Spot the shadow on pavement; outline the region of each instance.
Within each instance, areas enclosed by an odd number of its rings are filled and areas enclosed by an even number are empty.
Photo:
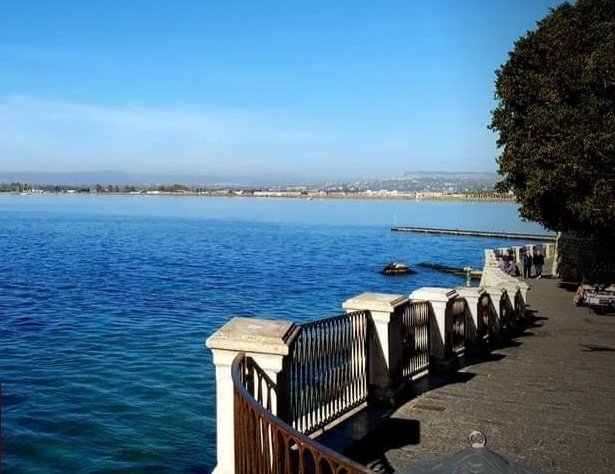
[[[389,418],[383,422],[367,436],[353,446],[347,453],[351,458],[361,463],[378,473],[393,473],[394,469],[387,460],[386,455],[387,451],[393,449],[398,449],[410,445],[416,445],[420,443],[420,422],[416,420],[410,420],[395,418]]]

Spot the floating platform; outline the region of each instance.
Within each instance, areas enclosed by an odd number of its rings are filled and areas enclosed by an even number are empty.
[[[531,241],[555,242],[556,235],[508,232],[488,231],[453,229],[412,226],[397,226],[390,229],[394,232],[404,232],[421,233],[449,235],[475,237],[494,238]]]

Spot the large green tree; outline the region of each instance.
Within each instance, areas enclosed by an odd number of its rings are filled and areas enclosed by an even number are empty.
[[[497,71],[496,91],[497,107],[493,112],[490,128],[499,133],[498,142],[502,154],[498,157],[499,171],[503,178],[499,185],[499,190],[512,190],[520,203],[522,216],[539,222],[549,229],[560,231],[578,231],[604,237],[615,232],[615,0],[580,0],[573,4],[565,3],[554,9],[531,31],[517,41],[506,62]]]

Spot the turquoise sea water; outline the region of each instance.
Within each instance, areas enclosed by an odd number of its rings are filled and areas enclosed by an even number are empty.
[[[414,264],[423,261],[482,267],[484,248],[511,244],[502,240],[391,233],[388,228],[395,223],[478,229],[541,232],[536,225],[519,221],[515,204],[487,203],[302,200],[129,196],[26,196],[0,195],[0,378],[3,394],[3,461],[5,472],[210,472],[215,465],[214,381],[211,355],[202,342],[233,315],[276,317],[299,322],[340,313],[343,300],[365,291],[407,293],[420,286],[456,286],[464,283],[457,277],[420,269],[417,275],[398,278],[382,277],[377,271],[392,259]]]

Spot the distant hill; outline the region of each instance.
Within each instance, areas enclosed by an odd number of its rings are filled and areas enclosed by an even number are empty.
[[[402,177],[407,179],[436,178],[444,179],[448,178],[465,179],[476,179],[498,181],[501,177],[495,172],[471,172],[439,171],[414,171],[410,172],[405,172]]]
[[[258,176],[250,175],[221,176],[207,175],[138,173],[109,170],[101,171],[69,172],[35,172],[31,171],[13,172],[0,172],[0,183],[24,183],[32,185],[55,186],[88,186],[101,185],[134,186],[143,188],[179,184],[191,187],[224,188],[243,189],[265,187],[312,186],[329,188],[331,184],[315,178],[299,177],[290,174],[262,175]],[[333,183],[333,187],[358,190],[377,189],[384,189],[404,191],[445,191],[449,192],[480,191],[492,189],[499,178],[496,173],[480,172],[440,172],[419,171],[402,173],[399,177],[381,178],[371,178],[360,180],[339,180]]]

